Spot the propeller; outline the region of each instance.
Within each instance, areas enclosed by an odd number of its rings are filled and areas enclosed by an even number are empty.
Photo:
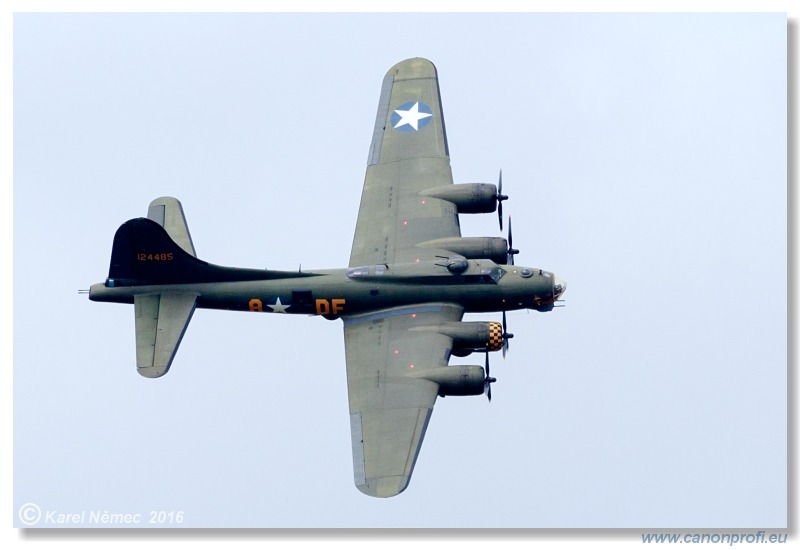
[[[490,377],[489,364],[489,353],[488,348],[485,353],[486,355],[485,366],[485,370],[486,376],[484,380],[484,390],[487,395],[488,400],[491,402],[491,384],[497,381],[496,378]]]
[[[514,265],[514,256],[520,252],[518,249],[514,249],[512,243],[512,236],[511,217],[509,214],[508,231],[508,237],[507,241],[508,245],[507,258],[507,265]]]
[[[514,334],[507,332],[507,326],[506,313],[507,312],[503,311],[502,318],[502,324],[503,332],[502,336],[503,342],[502,352],[504,359],[506,355],[509,348],[509,340],[514,337]]]
[[[499,178],[497,190],[495,197],[496,198],[498,207],[497,206],[500,231],[504,230],[503,229],[503,209],[502,202],[510,198],[506,195],[502,195],[502,168],[499,174]]]

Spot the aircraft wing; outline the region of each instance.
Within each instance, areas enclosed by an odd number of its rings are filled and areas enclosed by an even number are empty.
[[[453,184],[436,68],[429,60],[417,58],[400,62],[389,70],[383,82],[350,260],[350,267],[431,259],[437,254],[448,255],[447,251],[438,250],[433,247],[415,248],[417,244],[441,238],[460,237],[457,209],[451,202],[419,195],[421,191]]]
[[[432,369],[447,365],[453,340],[434,329],[443,322],[461,320],[464,308],[450,304],[422,304],[417,306],[382,310],[367,314],[344,317],[344,329],[355,485],[365,494],[380,497],[394,496],[406,488],[415,464],[440,386],[424,376]]]

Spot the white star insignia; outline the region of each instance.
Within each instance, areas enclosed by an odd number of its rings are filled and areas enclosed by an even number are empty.
[[[419,102],[417,102],[408,110],[395,110],[394,112],[401,117],[394,127],[396,129],[406,124],[411,126],[415,130],[419,130],[418,125],[419,121],[432,116],[432,113],[419,112]]]
[[[277,298],[275,304],[266,304],[272,309],[274,313],[286,313],[286,310],[292,305],[283,305],[280,300],[280,298]]]

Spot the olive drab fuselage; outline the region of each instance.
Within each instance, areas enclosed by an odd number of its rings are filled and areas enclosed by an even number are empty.
[[[294,277],[186,284],[124,286],[124,282],[110,278],[91,287],[90,296],[93,301],[132,303],[134,295],[155,292],[196,292],[198,308],[290,314],[321,315],[330,319],[381,309],[430,302],[445,302],[461,305],[468,312],[484,312],[527,308],[542,311],[551,310],[560,293],[560,280],[552,272],[513,265],[499,265],[489,260],[469,260],[461,273],[452,273],[444,263],[424,263],[368,266],[346,269],[304,271],[301,278]],[[166,256],[155,261],[170,263]],[[251,276],[256,270],[240,270]]]

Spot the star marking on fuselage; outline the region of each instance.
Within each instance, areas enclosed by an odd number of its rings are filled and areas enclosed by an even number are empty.
[[[267,304],[268,307],[272,308],[274,313],[286,313],[286,311],[292,304],[287,305],[283,305],[278,297],[275,304]]]
[[[405,104],[398,109],[394,110],[393,120],[395,129],[402,129],[408,131],[406,125],[415,131],[419,130],[420,126],[425,126],[429,121],[428,119],[433,116],[430,110],[431,109],[422,103],[423,111],[420,110],[420,102],[417,101],[407,109],[403,109],[410,104]]]

